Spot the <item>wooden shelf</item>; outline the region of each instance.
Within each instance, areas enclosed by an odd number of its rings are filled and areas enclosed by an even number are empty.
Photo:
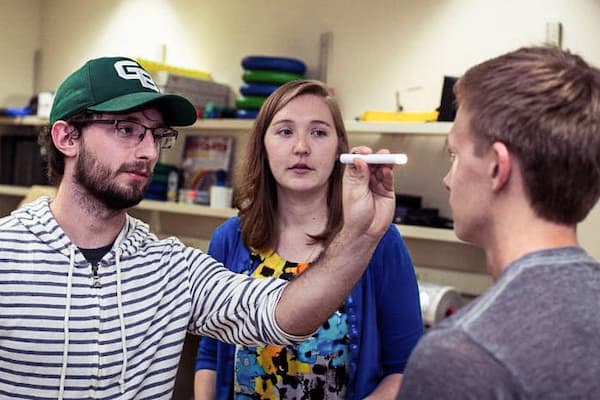
[[[6,185],[0,184],[0,195],[3,195],[17,197],[25,197],[30,189],[30,187],[26,187],[10,185]]]
[[[398,122],[369,122],[350,120],[345,121],[345,126],[348,133],[370,133],[412,135],[436,135],[436,136],[448,134],[452,126],[452,122],[430,122],[426,123],[410,122],[396,123]]]
[[[237,214],[237,209],[229,208],[213,208],[209,206],[192,204],[179,203],[162,201],[148,200],[144,200],[134,208],[141,209],[139,210],[162,212],[187,215],[192,216],[198,216],[227,219]]]
[[[248,132],[251,128],[255,120],[249,119],[198,119],[195,124],[187,127],[178,127],[177,129],[186,131],[193,130],[216,130],[237,131],[241,131]]]
[[[429,240],[452,243],[468,244],[457,238],[453,230],[449,229],[427,227],[423,226],[395,224],[403,237],[424,240]]]
[[[29,187],[25,187],[10,185],[0,185],[0,218],[9,214],[18,207],[20,203],[26,196],[30,189]]]
[[[237,209],[231,208],[214,208],[202,205],[148,200],[144,200],[134,208],[140,210],[185,215],[191,217],[205,217],[221,219],[225,220],[233,216],[237,215]],[[453,230],[447,229],[408,225],[396,224],[403,237],[407,238],[425,240],[439,241],[451,243],[467,244],[456,237]]]
[[[150,212],[175,214],[192,217],[205,217],[225,220],[237,214],[237,209],[231,208],[215,208],[204,205],[191,204],[149,200],[144,200],[133,208],[136,210]],[[439,241],[453,243],[465,243],[456,237],[453,230],[409,225],[404,225],[398,224],[397,226],[402,235],[406,238]],[[28,187],[24,187],[8,185],[0,185],[0,196],[7,197],[13,197],[20,201],[25,198],[32,189]],[[53,193],[53,189],[49,187],[35,187],[36,195]]]
[[[348,133],[363,133],[413,135],[446,135],[452,126],[451,122],[411,123],[366,122],[351,120],[346,120],[344,123]],[[254,120],[242,119],[206,119],[199,120],[193,125],[189,127],[179,128],[186,131],[193,130],[216,130],[241,131],[248,132],[251,128]]]
[[[429,123],[409,122],[400,123],[392,122],[368,122],[352,120],[345,120],[345,125],[348,133],[400,134],[417,135],[446,135],[452,126],[452,122],[427,122]],[[183,131],[206,130],[241,131],[248,132],[251,128],[255,120],[249,119],[199,119],[194,125],[177,128]],[[0,125],[44,126],[49,123],[47,119],[41,118],[34,116],[26,116],[22,117],[0,117]]]
[[[214,208],[202,205],[168,202],[149,200],[143,200],[135,209],[165,213],[179,214],[181,215],[216,218],[225,220],[233,216],[237,215],[237,209],[231,208]],[[456,237],[453,230],[447,229],[408,225],[396,224],[403,237],[414,239],[438,241],[469,245]]]
[[[40,118],[36,116],[26,116],[12,117],[2,116],[0,119],[0,125],[7,125],[30,126],[43,126],[49,123],[48,119]]]

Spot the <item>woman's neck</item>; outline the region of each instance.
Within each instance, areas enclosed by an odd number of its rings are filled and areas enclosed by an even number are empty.
[[[316,234],[323,230],[327,224],[328,209],[326,193],[320,193],[313,195],[307,194],[288,196],[279,192],[277,215],[279,227],[281,231],[289,229],[305,229],[308,234]]]
[[[320,195],[318,196],[287,196],[279,197],[278,206],[278,220],[279,236],[276,251],[284,259],[295,262],[311,262],[319,255],[322,250],[322,244],[313,242],[308,235],[315,235],[320,233],[326,228],[328,220],[328,212],[326,195]]]

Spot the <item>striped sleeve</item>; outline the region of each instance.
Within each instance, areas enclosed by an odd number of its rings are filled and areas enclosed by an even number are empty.
[[[241,274],[233,273],[209,256],[195,249],[188,249],[186,256],[190,264],[190,291],[192,298],[192,319],[189,329],[192,333],[216,338],[225,342],[250,346],[264,345],[271,343],[283,345],[302,342],[311,336],[297,336],[286,333],[278,325],[275,318],[275,309],[287,282],[279,279],[257,279]]]

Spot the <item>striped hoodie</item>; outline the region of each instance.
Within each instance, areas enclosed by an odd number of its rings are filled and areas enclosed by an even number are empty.
[[[306,338],[288,335],[277,326],[273,312],[286,282],[274,279],[255,279],[231,272],[199,250],[185,246],[176,237],[160,240],[148,230],[147,224],[129,216],[112,249],[101,261],[95,279],[91,266],[53,218],[47,197],[43,197],[0,219],[0,399],[170,399],[186,331],[244,345],[297,342]]]

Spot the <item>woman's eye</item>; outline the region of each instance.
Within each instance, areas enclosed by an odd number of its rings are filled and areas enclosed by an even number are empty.
[[[293,134],[292,130],[287,128],[283,128],[278,131],[278,135],[279,134],[283,136],[288,136]]]
[[[327,131],[319,129],[314,129],[312,133],[315,136],[321,137],[323,136],[327,136]]]

